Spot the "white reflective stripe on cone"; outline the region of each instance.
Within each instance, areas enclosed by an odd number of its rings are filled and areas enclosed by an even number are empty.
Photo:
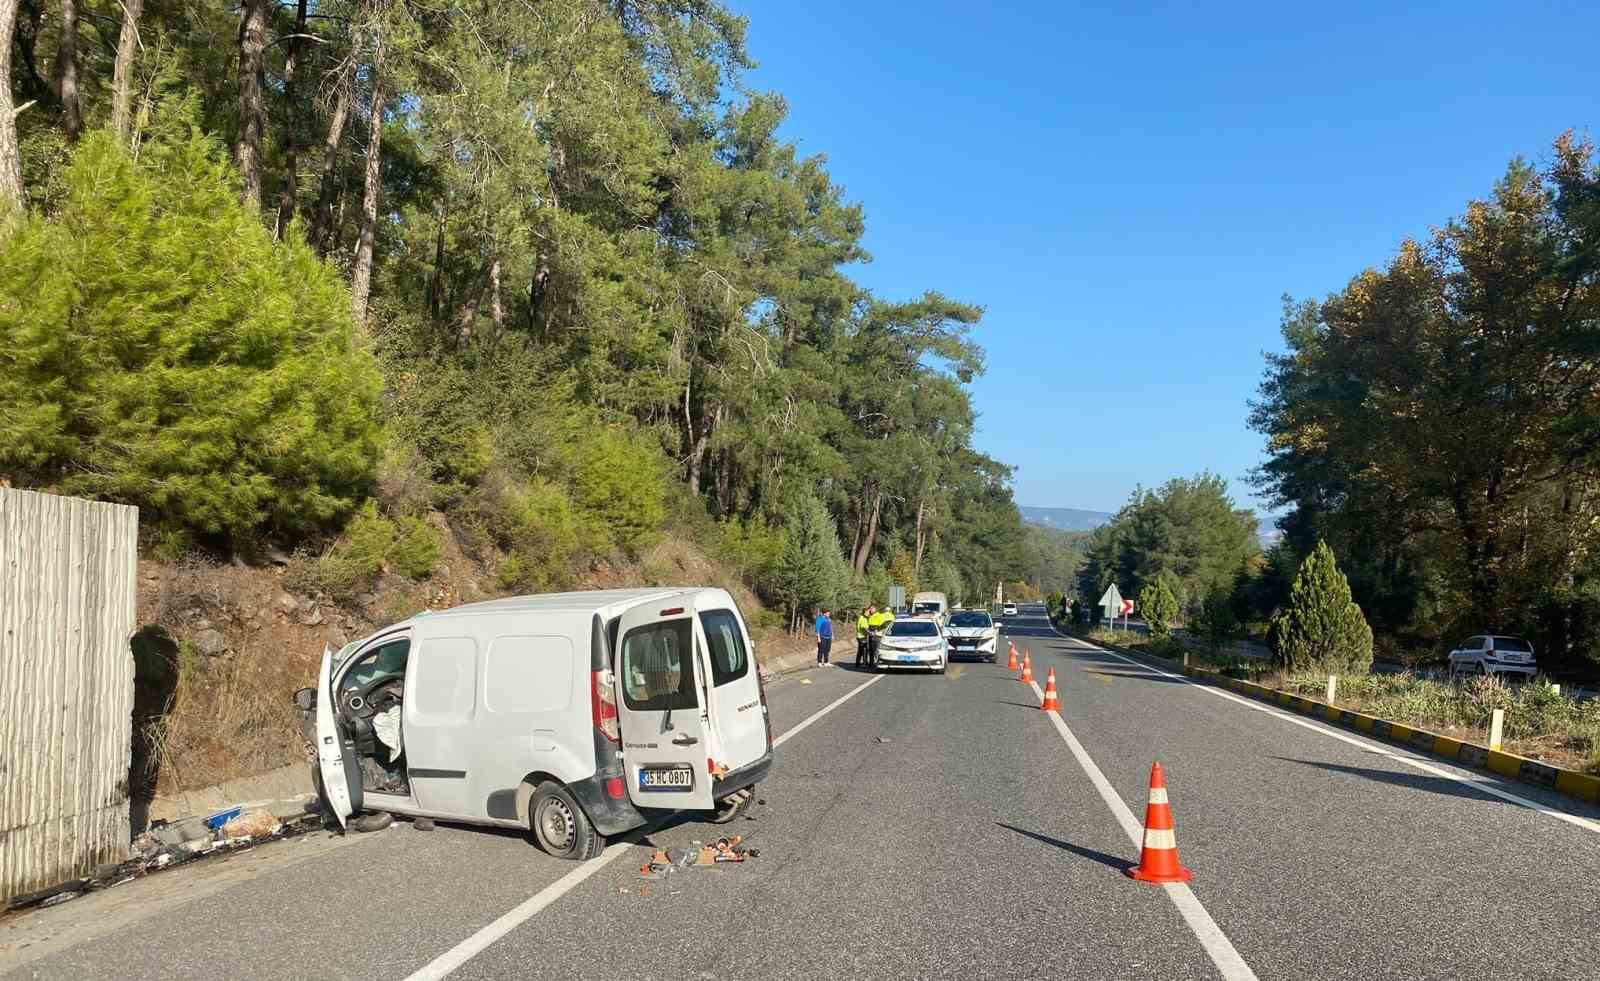
[[[1151,788],[1149,791],[1149,804],[1169,804],[1166,788]]]
[[[1144,847],[1148,849],[1165,850],[1176,850],[1175,832],[1170,829],[1159,829],[1147,828],[1144,833]]]

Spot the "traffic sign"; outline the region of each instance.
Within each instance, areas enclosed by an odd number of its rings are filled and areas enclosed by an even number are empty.
[[[1106,619],[1114,619],[1120,612],[1124,601],[1117,586],[1114,582],[1108,586],[1098,605],[1105,609]]]
[[[1127,617],[1134,609],[1134,605],[1133,600],[1123,599],[1120,605],[1120,612],[1122,616]]]

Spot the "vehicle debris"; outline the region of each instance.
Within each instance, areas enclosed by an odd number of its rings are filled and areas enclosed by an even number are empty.
[[[726,863],[740,863],[760,856],[760,850],[747,845],[743,836],[735,835],[721,838],[709,845],[694,840],[688,848],[655,849],[649,862],[640,866],[641,878],[660,879],[677,870],[692,867],[708,867]]]

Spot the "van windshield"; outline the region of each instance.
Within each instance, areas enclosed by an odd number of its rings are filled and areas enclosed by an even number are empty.
[[[628,708],[642,711],[693,708],[698,706],[695,687],[691,620],[678,619],[653,624],[630,631],[623,640],[621,663],[624,697]]]
[[[935,602],[919,602],[913,608],[913,614],[936,614],[942,611],[939,603]]]

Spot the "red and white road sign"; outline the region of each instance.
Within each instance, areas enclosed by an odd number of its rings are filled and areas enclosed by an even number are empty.
[[[1134,609],[1134,605],[1133,600],[1123,599],[1119,611],[1120,615],[1125,617],[1131,614]]]

